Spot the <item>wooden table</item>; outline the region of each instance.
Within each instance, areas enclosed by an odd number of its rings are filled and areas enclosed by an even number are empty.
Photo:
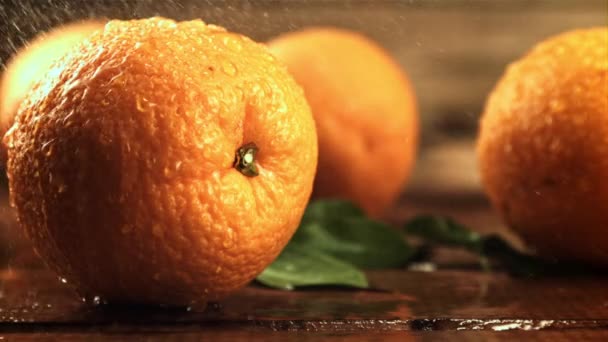
[[[606,279],[584,277],[565,279],[513,279],[501,274],[484,274],[472,271],[447,270],[429,273],[398,270],[369,273],[374,290],[367,291],[321,288],[291,292],[279,291],[252,285],[220,303],[208,306],[204,311],[168,310],[148,308],[132,308],[92,307],[85,304],[66,286],[60,283],[54,275],[45,270],[8,270],[1,273],[2,293],[0,300],[0,334],[8,339],[29,340],[41,338],[63,340],[118,340],[133,338],[157,341],[211,338],[282,340],[286,338],[305,339],[329,336],[344,339],[372,338],[402,340],[428,339],[473,340],[527,339],[571,341],[586,338],[608,339],[608,294],[605,289]]]
[[[339,288],[313,288],[294,292],[274,290],[253,284],[227,299],[203,309],[187,310],[127,307],[95,307],[85,303],[52,273],[26,252],[10,257],[8,267],[0,272],[0,337],[10,340],[86,340],[118,341],[123,340],[174,341],[207,339],[250,340],[315,340],[322,337],[334,340],[356,340],[363,339],[384,341],[435,340],[536,340],[543,341],[608,340],[608,277],[595,275],[557,278],[514,278],[500,272],[486,273],[479,270],[474,258],[466,253],[452,250],[438,250],[434,258],[437,271],[387,270],[368,273],[373,289],[364,291]],[[500,223],[483,200],[470,199],[457,202],[427,204],[422,198],[413,203],[403,202],[389,219],[395,224],[416,213],[430,211],[448,213],[462,221],[482,227],[500,227]],[[12,210],[8,209],[4,193],[1,214],[4,232],[16,227]],[[27,248],[27,242],[12,242],[22,250]]]

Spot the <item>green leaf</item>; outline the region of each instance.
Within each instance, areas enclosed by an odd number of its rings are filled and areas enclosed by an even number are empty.
[[[297,287],[319,285],[337,285],[354,287],[359,288],[368,288],[368,283],[365,274],[353,265],[339,260],[331,256],[313,249],[310,245],[294,242],[290,242],[275,261],[260,274],[256,279],[261,283],[270,287],[287,290],[291,290]]]
[[[497,235],[482,236],[466,227],[448,218],[440,216],[420,216],[413,219],[406,224],[406,231],[434,244],[462,247],[478,255],[480,263],[484,270],[490,270],[489,260],[494,264],[499,264],[509,273],[516,276],[528,276],[578,274],[590,273],[596,271],[591,267],[573,263],[549,261],[535,256],[520,252],[501,237]]]
[[[522,253],[515,249],[502,238],[496,235],[490,235],[482,239],[482,245],[481,254],[498,261],[503,265],[510,274],[521,276],[536,276],[553,272],[554,264],[530,255]]]
[[[439,216],[425,215],[416,217],[409,221],[406,225],[405,229],[407,233],[418,236],[432,243],[462,247],[474,252],[480,253],[482,249],[482,237],[477,233],[447,217]]]
[[[406,242],[400,232],[380,222],[365,217],[361,210],[348,202],[332,200],[316,201],[308,207],[301,225],[291,241],[307,245],[311,248],[333,256],[341,260],[362,268],[373,269],[402,267],[410,258],[414,251]]]
[[[359,217],[364,218],[365,216],[364,212],[358,207],[351,202],[343,200],[316,200],[318,201],[311,202],[306,209],[302,220],[305,224],[308,221],[322,221],[329,218],[342,217]]]

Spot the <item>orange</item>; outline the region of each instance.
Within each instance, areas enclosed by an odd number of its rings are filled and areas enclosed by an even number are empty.
[[[542,255],[553,258],[572,259],[608,266],[608,117],[608,28],[602,27],[568,32],[548,39],[535,46],[527,55],[510,65],[488,98],[482,118],[477,150],[483,184],[492,202],[508,224]]]
[[[67,53],[72,47],[80,42],[97,30],[103,28],[103,23],[95,21],[81,21],[61,26],[39,35],[14,55],[8,63],[0,79],[0,135],[3,135],[12,124],[19,105],[33,85],[37,81],[47,72],[54,61]]]
[[[109,22],[103,31],[93,35],[57,63],[22,104],[12,129],[7,134],[9,187],[20,222],[42,257],[63,277],[87,296],[99,296],[107,301],[181,305],[219,299],[247,284],[279,254],[297,228],[311,192],[317,162],[317,142],[313,118],[302,91],[286,70],[264,47],[245,37],[199,21],[179,22],[155,17],[147,20]]]
[[[331,28],[313,28],[286,34],[269,42],[270,49],[276,56],[287,64],[289,70],[303,88],[315,118],[319,141],[319,165],[312,196],[348,199],[362,207],[369,214],[378,218],[390,208],[402,191],[415,160],[418,130],[416,103],[413,90],[404,71],[380,46],[362,35],[344,30]]]

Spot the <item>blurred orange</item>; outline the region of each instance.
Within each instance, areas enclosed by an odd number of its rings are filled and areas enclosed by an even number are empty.
[[[415,96],[407,76],[397,63],[378,45],[362,35],[344,30],[331,28],[312,28],[301,31],[286,34],[267,43],[272,52],[287,65],[289,70],[303,88],[315,118],[319,140],[319,166],[312,196],[348,199],[358,204],[370,215],[380,216],[393,205],[403,188],[413,166],[417,149],[418,122]]]
[[[58,27],[48,32],[42,33],[15,54],[7,64],[0,80],[0,135],[1,137],[12,124],[16,113],[21,102],[31,88],[50,68],[53,62],[65,55],[70,49],[90,35],[94,31],[102,28],[104,23],[97,21],[81,21]]]
[[[563,33],[539,43],[524,57],[510,65],[488,98],[481,122],[477,151],[483,184],[492,202],[508,224],[541,254],[551,258],[575,259],[608,266],[608,137],[608,28],[603,27]]]

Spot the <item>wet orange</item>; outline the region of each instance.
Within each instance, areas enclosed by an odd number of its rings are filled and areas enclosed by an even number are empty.
[[[415,160],[418,132],[416,103],[413,90],[404,71],[380,46],[362,35],[345,30],[330,28],[313,28],[281,36],[269,42],[270,49],[276,56],[287,64],[289,70],[303,88],[315,118],[319,140],[319,166],[312,196],[348,199],[358,204],[370,215],[380,216],[390,208],[403,189]]]
[[[184,305],[218,299],[245,285],[266,267],[284,247],[298,225],[311,192],[317,160],[317,142],[313,118],[302,91],[286,70],[264,47],[243,36],[197,21],[177,23],[171,20],[156,18],[134,21],[112,21],[61,60],[25,100],[5,140],[9,148],[8,173],[12,201],[20,221],[39,253],[52,267],[82,292],[112,301]]]
[[[70,49],[90,35],[96,30],[103,28],[103,23],[96,21],[83,21],[64,25],[39,35],[13,56],[7,65],[0,80],[0,137],[12,124],[19,105],[33,85],[37,81],[47,72],[53,62],[67,53]]]
[[[488,98],[482,120],[477,148],[480,170],[484,186],[492,202],[508,224],[542,255],[564,259],[575,259],[608,266],[608,134],[608,28],[604,27],[569,32],[550,38],[534,47],[527,55],[510,65]]]

